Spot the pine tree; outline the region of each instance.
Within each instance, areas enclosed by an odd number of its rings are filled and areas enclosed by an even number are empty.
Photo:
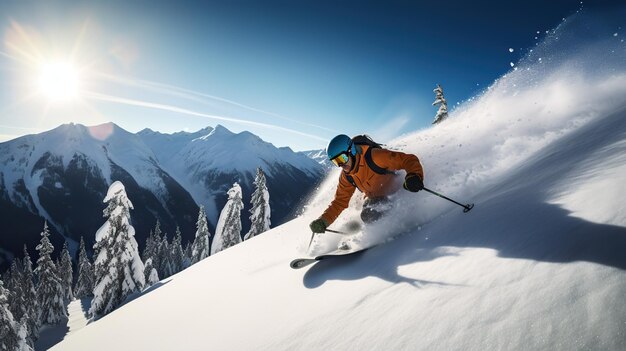
[[[152,263],[154,267],[157,271],[161,279],[163,279],[163,271],[164,265],[162,262],[161,248],[163,241],[163,236],[160,227],[160,222],[157,220],[155,227],[153,240],[154,240],[152,252]]]
[[[150,258],[151,258],[152,254],[154,251],[153,246],[154,248],[154,234],[152,230],[151,229],[147,238],[146,237],[146,242],[141,257],[144,262],[145,262]]]
[[[24,283],[24,277],[25,275],[22,262],[16,258],[13,261],[9,271],[7,273],[6,288],[8,300],[8,307],[13,317],[17,331],[26,333],[26,341],[31,347],[33,344],[34,336],[31,335],[29,327],[33,322],[29,316],[29,309],[31,305],[27,298],[30,297],[32,302],[36,302],[36,295],[30,295],[26,289],[27,287]],[[32,267],[29,267],[31,280],[32,278]],[[32,330],[35,331],[36,327],[33,325]]]
[[[241,242],[241,230],[242,226],[241,221],[241,211],[243,207],[242,196],[242,192],[239,184],[234,183],[232,188],[228,192],[229,199],[222,210],[217,224],[215,237],[211,251],[211,255],[233,246]]]
[[[145,286],[144,265],[139,255],[137,243],[134,238],[135,231],[130,222],[130,211],[133,207],[126,194],[124,186],[121,182],[116,181],[109,187],[107,195],[104,201],[108,204],[103,216],[109,218],[96,233],[96,243],[94,247],[96,254],[94,263],[96,274],[94,290],[94,297],[90,311],[91,314],[97,317],[108,313],[120,305],[131,294],[139,291]]]
[[[5,288],[8,292],[8,300],[9,302],[8,307],[16,321],[19,321],[27,312],[24,297],[22,281],[23,277],[21,266],[19,259],[14,259],[5,278]]]
[[[92,295],[94,286],[94,273],[93,266],[89,259],[87,255],[84,240],[81,236],[79,251],[78,270],[78,277],[74,292],[76,298],[81,299]]]
[[[185,269],[191,266],[192,248],[192,243],[188,241],[186,245],[185,244],[184,254],[183,269]]]
[[[158,282],[159,282],[159,278],[157,270],[153,267],[152,260],[152,258],[148,258],[145,262],[145,267],[144,271],[146,275],[146,287],[152,286]]]
[[[210,250],[209,246],[210,234],[208,229],[208,225],[205,211],[203,206],[201,204],[199,212],[197,223],[197,229],[194,242],[192,246],[191,259],[191,264],[194,264],[207,257],[210,255]]]
[[[0,350],[14,350],[25,351],[32,350],[27,341],[27,327],[16,320],[9,309],[8,303],[9,291],[4,288],[4,284],[2,280],[0,280]]]
[[[158,248],[158,254],[160,265],[159,276],[163,279],[168,277],[173,274],[173,268],[171,263],[170,252],[170,244],[167,238],[167,233],[164,233],[163,237]]]
[[[440,105],[434,120],[431,124],[437,124],[445,120],[448,116],[447,103],[444,97],[443,90],[439,84],[437,86],[433,91],[436,95],[436,99],[432,104],[433,106]]]
[[[49,239],[49,232],[47,224],[45,222],[43,232],[41,233],[42,239],[36,249],[39,253],[39,258],[37,262],[37,267],[35,271],[38,277],[39,284],[37,290],[38,300],[41,310],[40,320],[42,324],[56,324],[62,320],[62,318],[67,317],[64,301],[64,292],[61,280],[57,275],[57,268],[51,257],[54,248]]]
[[[254,183],[256,187],[251,199],[252,208],[250,210],[251,216],[249,217],[251,221],[251,227],[248,233],[245,235],[244,240],[247,240],[270,229],[271,220],[270,219],[271,211],[269,203],[269,193],[266,184],[266,178],[260,166],[257,170],[256,177]]]
[[[175,274],[183,270],[184,268],[184,252],[182,248],[182,238],[179,226],[176,229],[176,233],[171,246],[170,257],[170,261],[172,268],[172,273]]]
[[[147,285],[153,285],[148,283],[149,282],[149,278],[152,272],[152,269],[156,269],[153,265],[153,258],[155,250],[155,243],[154,232],[150,229],[149,235],[146,240],[146,243],[142,255],[142,259],[144,263],[145,267],[144,273],[146,282]],[[148,267],[148,260],[150,263],[150,267]],[[158,220],[157,223],[158,225]]]
[[[74,298],[72,289],[73,283],[73,273],[72,262],[68,247],[67,240],[64,245],[61,253],[59,271],[59,275],[63,288],[64,294],[64,298],[67,305]]]
[[[25,305],[25,313],[23,317],[26,321],[25,321],[28,331],[28,341],[31,346],[33,345],[35,340],[39,337],[39,329],[41,325],[40,319],[41,313],[40,307],[37,296],[37,291],[34,282],[34,275],[32,262],[27,250],[26,246],[24,246],[24,255],[22,267],[23,267],[22,278],[22,288],[23,298]]]

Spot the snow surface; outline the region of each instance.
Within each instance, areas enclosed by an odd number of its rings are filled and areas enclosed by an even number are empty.
[[[289,268],[290,260],[305,255],[310,235],[307,224],[324,210],[332,196],[338,174],[333,171],[310,202],[303,216],[208,258],[156,286],[142,296],[75,333],[52,349],[62,350],[206,350],[494,350],[625,350],[626,344],[626,223],[623,199],[626,194],[625,162],[626,116],[626,48],[583,39],[578,34],[568,43],[563,43],[578,18],[570,18],[552,34],[561,38],[555,50],[550,35],[519,67],[494,83],[489,90],[460,106],[440,125],[407,135],[391,143],[392,147],[419,155],[426,170],[425,185],[463,202],[474,202],[477,206],[465,215],[459,207],[427,193],[400,193],[394,211],[384,223],[370,227],[354,238],[353,243],[386,242],[360,254],[320,262],[301,271]],[[342,237],[330,233],[316,236],[311,255],[338,243]],[[332,227],[340,228],[358,215],[359,197],[355,195],[352,208],[346,211]],[[542,63],[531,56],[539,51]]]

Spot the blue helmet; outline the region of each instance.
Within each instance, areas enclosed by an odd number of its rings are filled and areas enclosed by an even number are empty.
[[[349,136],[342,134],[335,137],[330,141],[326,150],[329,160],[331,160],[339,155],[343,153],[354,156],[356,154],[356,150],[353,150],[352,146],[353,144],[352,140]]]

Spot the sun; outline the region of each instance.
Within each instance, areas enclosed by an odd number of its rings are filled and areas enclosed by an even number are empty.
[[[50,101],[55,102],[60,102],[73,100],[77,98],[79,94],[80,85],[79,72],[71,63],[63,62],[50,62],[41,64],[39,75],[38,84],[39,92]]]

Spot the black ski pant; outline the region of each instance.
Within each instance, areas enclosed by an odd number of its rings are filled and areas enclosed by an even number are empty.
[[[384,197],[366,198],[363,204],[363,208],[361,214],[361,218],[365,224],[373,223],[384,216],[391,208],[390,203],[390,199],[386,196],[382,196]]]

